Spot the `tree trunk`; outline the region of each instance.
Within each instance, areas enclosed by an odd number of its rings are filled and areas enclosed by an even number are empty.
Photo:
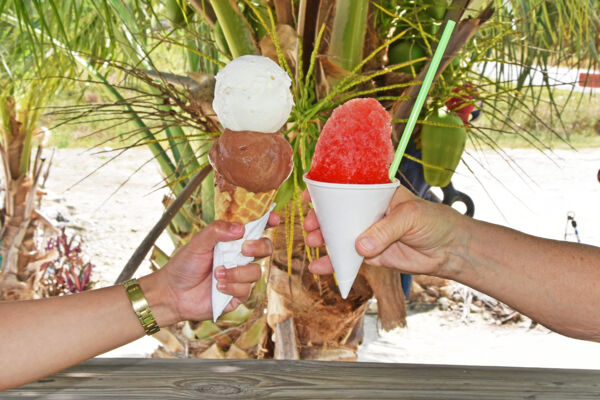
[[[31,152],[31,143],[34,132],[24,130],[26,124],[18,119],[18,115],[27,116],[25,112],[17,113],[16,101],[11,97],[3,98],[2,109],[3,124],[0,128],[2,139],[0,146],[0,155],[5,180],[4,217],[2,228],[0,232],[0,250],[2,257],[0,276],[4,289],[0,291],[0,299],[10,299],[27,298],[28,294],[23,294],[26,289],[33,295],[37,296],[37,282],[40,277],[37,273],[40,265],[46,260],[50,253],[38,248],[39,244],[36,237],[37,231],[34,212],[39,200],[37,190],[44,165],[41,155],[41,148],[39,146],[32,161]],[[28,282],[25,286],[18,284],[19,280],[21,283]],[[48,169],[44,173],[47,178]]]
[[[2,267],[1,276],[5,277],[9,274],[17,275],[19,271],[19,257],[22,244],[30,224],[35,201],[35,192],[36,186],[28,175],[23,175],[16,180],[7,181],[6,190],[7,204],[12,205],[6,211],[4,230],[2,238],[2,253],[4,256]],[[21,279],[26,278],[22,276]]]
[[[377,301],[378,316],[383,330],[389,331],[397,327],[406,327],[406,310],[404,294],[401,282],[401,275],[400,271],[387,268],[376,267],[365,264],[361,267],[361,271],[374,292],[375,297]]]

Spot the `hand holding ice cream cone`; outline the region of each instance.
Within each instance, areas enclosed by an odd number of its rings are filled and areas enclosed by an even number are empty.
[[[209,153],[209,159],[215,171],[215,219],[244,224],[246,228],[245,237],[237,241],[219,243],[214,249],[213,268],[224,265],[227,269],[253,261],[243,256],[241,247],[244,240],[257,239],[262,235],[279,186],[288,178],[293,168],[293,152],[291,146],[279,131],[288,119],[293,105],[293,100],[290,92],[291,78],[275,63],[266,57],[254,56],[242,56],[229,63],[217,74],[213,107],[225,131],[215,142]],[[219,291],[213,279],[213,319],[217,319],[232,298]]]

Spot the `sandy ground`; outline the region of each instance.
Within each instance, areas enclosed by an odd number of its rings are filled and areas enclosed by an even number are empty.
[[[476,203],[476,218],[512,227],[534,235],[563,240],[568,211],[574,212],[582,242],[600,245],[600,185],[596,178],[600,163],[600,149],[586,149],[577,151],[559,151],[544,154],[535,150],[508,150],[502,156],[489,151],[464,157],[470,168],[476,172],[479,180],[475,179],[463,163],[453,181],[456,188],[469,194]],[[160,189],[160,175],[153,162],[138,169],[152,156],[144,149],[128,151],[68,191],[72,185],[112,157],[115,153],[95,154],[76,149],[58,150],[47,187],[49,192],[43,212],[55,219],[59,213],[69,221],[65,224],[84,238],[86,250],[96,266],[94,278],[101,287],[112,283],[131,254],[162,213],[161,200],[166,191]],[[550,332],[543,327],[529,328],[529,324],[496,325],[472,313],[469,322],[463,322],[453,313],[434,309],[427,312],[410,312],[408,319],[408,328],[392,332],[378,333],[375,315],[367,315],[365,327],[365,341],[359,351],[359,360],[366,361],[520,366],[600,369],[600,344],[575,340]],[[158,345],[151,337],[143,339],[103,355],[110,357],[145,357]],[[158,244],[167,249],[171,247],[168,237],[162,236]],[[111,193],[130,177],[129,181],[111,198]],[[148,272],[147,262],[135,276]],[[570,234],[566,240],[576,240]]]
[[[465,161],[478,177],[479,181],[470,173],[465,164],[461,164],[453,180],[454,186],[472,197],[476,207],[475,218],[511,227],[533,235],[554,239],[563,240],[568,213],[573,211],[582,243],[600,246],[600,183],[597,176],[600,166],[600,149],[581,149],[577,151],[559,150],[544,153],[534,150],[508,150],[502,155],[492,152],[477,152],[466,156]],[[567,240],[576,241],[572,228],[569,226]]]
[[[162,184],[158,168],[154,162],[145,163],[151,159],[151,154],[144,149],[132,149],[118,156],[117,152],[95,153],[81,149],[59,149],[55,155],[51,172],[46,187],[48,194],[45,198],[43,213],[51,219],[66,219],[63,223],[70,231],[79,235],[84,241],[84,249],[95,266],[93,277],[99,287],[106,286],[114,282],[132,253],[162,214],[163,208],[161,201],[167,191],[161,188]],[[168,247],[172,247],[166,235],[158,243]],[[144,263],[139,273],[149,273],[148,264]],[[108,162],[105,167],[99,167]]]

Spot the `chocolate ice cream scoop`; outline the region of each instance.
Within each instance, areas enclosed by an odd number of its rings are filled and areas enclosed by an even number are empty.
[[[235,186],[240,186],[249,191],[257,193],[270,191],[278,188],[289,175],[293,167],[292,155],[293,151],[290,145],[281,133],[264,133],[248,131],[232,131],[227,129],[215,142],[210,151],[209,158],[212,165],[223,177],[229,183]]]

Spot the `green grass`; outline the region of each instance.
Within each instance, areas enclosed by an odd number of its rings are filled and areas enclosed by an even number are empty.
[[[543,102],[532,108],[533,112],[522,109],[517,109],[507,113],[507,105],[499,105],[500,109],[508,114],[521,128],[520,132],[501,133],[494,130],[508,130],[507,127],[498,126],[498,121],[490,119],[485,108],[482,117],[474,124],[484,129],[485,133],[500,147],[515,148],[529,148],[540,147],[539,143],[534,145],[536,141],[542,142],[545,146],[552,148],[573,148],[600,147],[600,113],[597,108],[600,103],[600,94],[589,95],[575,92],[569,99],[569,91],[555,91],[555,100],[561,113],[562,125],[553,107]],[[479,147],[482,142],[472,137],[468,147]],[[556,131],[553,132],[537,119],[533,114]],[[542,95],[542,100],[548,100],[547,95]],[[475,131],[474,136],[478,136]]]
[[[600,147],[600,114],[598,110],[600,94],[594,95],[575,93],[568,99],[568,91],[557,91],[555,99],[562,110],[562,118],[565,128],[563,129],[556,116],[552,114],[549,104],[541,104],[536,107],[535,111],[538,116],[549,124],[560,134],[559,138],[528,113],[518,110],[512,112],[510,117],[526,131],[550,148],[575,148]],[[48,145],[60,148],[91,148],[97,146],[121,147],[134,144],[136,138],[121,139],[119,135],[136,128],[132,122],[104,131],[100,131],[114,123],[110,118],[103,121],[88,121],[97,119],[93,116],[73,123],[64,124],[52,129]],[[76,83],[57,97],[50,107],[58,107],[85,103],[90,104],[112,103],[111,99],[100,85],[87,85]],[[500,147],[513,148],[533,148],[530,137],[514,133],[500,133],[486,130],[486,134]],[[493,127],[498,129],[486,114],[489,110],[484,108],[483,116],[474,123],[481,128]],[[42,118],[42,124],[51,128],[60,120],[55,116],[48,114]],[[481,141],[471,139],[467,146],[481,148]],[[507,108],[505,105],[500,107],[504,112]]]
[[[564,141],[558,138],[550,132],[545,131],[543,132],[537,132],[533,135],[549,147],[555,149],[567,149],[574,148],[578,149],[585,148],[593,148],[600,147],[600,135],[592,136],[577,134],[572,135],[568,141]],[[535,148],[532,144],[522,137],[516,134],[491,134],[490,136],[500,148]],[[472,144],[466,145],[471,148],[476,147]]]

